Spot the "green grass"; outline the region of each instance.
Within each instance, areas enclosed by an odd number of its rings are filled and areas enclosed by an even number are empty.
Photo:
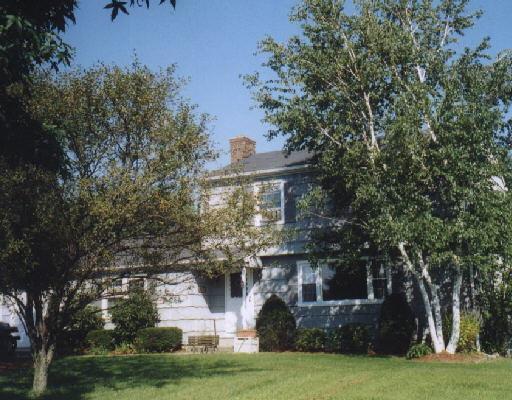
[[[155,400],[164,399],[291,399],[295,400],[330,399],[391,399],[395,400],[438,399],[462,400],[479,399],[512,399],[512,360],[501,360],[470,364],[424,363],[395,358],[356,357],[322,354],[285,353],[281,354],[262,353],[253,355],[231,354],[197,355],[161,355],[73,357],[56,360],[51,369],[49,399]],[[28,396],[30,384],[30,370],[16,370],[0,374],[0,399],[24,399]]]

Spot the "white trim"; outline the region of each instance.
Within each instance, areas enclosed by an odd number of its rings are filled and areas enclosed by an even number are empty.
[[[254,182],[253,184],[254,194],[257,196],[259,193],[261,188],[267,185],[279,185],[279,189],[281,194],[281,204],[280,206],[281,216],[280,220],[274,221],[269,221],[268,224],[272,224],[281,225],[285,223],[285,195],[284,191],[285,181],[284,179],[280,179],[276,180],[264,181]],[[259,206],[257,205],[256,213],[254,218],[254,222],[255,226],[262,226],[262,215],[261,217]]]
[[[321,306],[334,306],[357,305],[363,305],[382,304],[384,300],[371,298],[370,298],[369,294],[367,299],[356,299],[334,300],[324,301],[322,298],[322,280],[321,271],[322,265],[315,269],[316,283],[316,290],[317,300],[313,302],[304,302],[302,299],[302,288],[303,280],[302,267],[311,267],[311,264],[307,260],[297,261],[298,291],[298,304],[300,307]],[[373,280],[369,283],[373,286]],[[367,285],[369,284],[367,279]]]

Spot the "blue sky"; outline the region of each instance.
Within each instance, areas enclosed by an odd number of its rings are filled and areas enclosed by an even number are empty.
[[[198,105],[201,112],[207,112],[216,118],[212,125],[213,139],[217,149],[223,152],[217,164],[226,164],[229,137],[244,133],[256,140],[258,152],[281,149],[283,141],[279,139],[268,142],[264,136],[267,129],[261,122],[262,114],[259,110],[250,108],[254,106],[250,93],[244,86],[240,75],[260,70],[262,58],[254,55],[257,48],[257,42],[268,34],[282,41],[298,31],[288,20],[288,15],[296,0],[179,0],[175,12],[168,5],[158,6],[156,0],[152,1],[153,5],[149,10],[134,8],[130,9],[131,16],[121,15],[111,23],[108,11],[102,8],[108,0],[81,0],[77,14],[77,24],[70,26],[65,36],[66,41],[74,47],[76,52],[74,62],[82,66],[88,66],[98,61],[120,65],[130,64],[134,50],[141,62],[155,69],[174,63],[178,64],[178,75],[190,78],[190,83],[185,90],[185,95]],[[465,43],[474,44],[485,36],[491,36],[494,52],[512,47],[512,0],[473,0],[471,7],[484,9],[485,14],[476,27],[467,35]]]

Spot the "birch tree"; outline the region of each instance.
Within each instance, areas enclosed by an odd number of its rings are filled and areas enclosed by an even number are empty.
[[[346,13],[343,0],[305,0],[291,13],[291,21],[300,24],[301,33],[282,44],[269,37],[260,42],[261,52],[266,55],[264,79],[256,74],[247,77],[248,86],[253,88],[256,101],[265,113],[265,121],[273,126],[267,136],[285,135],[287,150],[309,149],[314,152],[324,196],[330,199],[331,211],[321,216],[334,222],[331,227],[315,234],[312,257],[337,257],[348,262],[355,257],[374,255],[394,260],[413,277],[419,290],[432,343],[436,352],[455,353],[460,331],[461,288],[470,271],[494,268],[499,262],[510,262],[511,196],[507,189],[511,176],[510,150],[512,59],[510,52],[502,52],[495,60],[488,55],[489,39],[485,39],[475,48],[465,48],[460,40],[465,31],[473,26],[481,14],[468,12],[469,0],[357,0],[353,14]],[[447,344],[443,338],[443,312],[450,314],[453,321]]]

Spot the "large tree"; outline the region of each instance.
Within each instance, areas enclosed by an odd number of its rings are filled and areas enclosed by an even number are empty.
[[[30,79],[30,74],[38,65],[48,64],[55,68],[62,64],[69,65],[73,52],[71,47],[63,41],[62,35],[69,23],[75,23],[75,14],[78,4],[78,0],[5,0],[0,3],[0,157],[10,165],[31,164],[43,165],[51,170],[57,168],[61,159],[53,131],[44,128],[25,111],[22,98],[30,94],[30,86],[26,84]],[[127,2],[104,0],[105,8],[111,10],[111,16],[114,20],[120,10],[128,15]],[[149,7],[151,2],[130,0],[129,6]],[[176,6],[175,0],[160,0],[159,4]]]
[[[233,187],[215,207],[202,207],[201,202],[210,192],[204,166],[216,157],[209,141],[208,117],[197,113],[180,95],[181,81],[174,77],[174,67],[156,74],[136,62],[127,69],[101,66],[58,74],[41,74],[35,79],[31,97],[28,101],[30,114],[57,133],[63,150],[64,166],[56,172],[35,166],[11,169],[11,174],[0,174],[0,293],[15,305],[30,340],[35,366],[33,389],[37,395],[46,389],[48,367],[52,360],[57,338],[74,313],[92,301],[108,294],[113,279],[134,274],[141,274],[166,284],[176,283],[161,273],[178,270],[195,270],[207,274],[241,266],[245,259],[267,245],[268,235],[251,224],[254,210],[252,196],[241,188]]]
[[[287,150],[308,149],[314,152],[323,190],[320,197],[329,197],[329,208],[319,213],[335,222],[329,228],[317,233],[313,258],[336,257],[347,262],[359,257],[374,256],[395,260],[414,278],[420,293],[434,350],[455,352],[459,337],[461,284],[470,274],[510,262],[512,198],[505,185],[511,182],[509,107],[512,99],[512,55],[504,51],[494,60],[487,53],[490,42],[486,39],[474,49],[464,48],[459,40],[467,29],[471,28],[480,14],[467,12],[468,0],[357,0],[353,14],[346,13],[344,0],[304,0],[292,13],[292,20],[301,24],[301,33],[282,44],[269,37],[260,44],[267,57],[265,81],[256,74],[248,77],[249,85],[255,88],[256,99],[265,113],[265,121],[276,127],[269,132],[270,139],[281,134],[287,137]],[[448,344],[443,339],[443,309],[454,318]]]

